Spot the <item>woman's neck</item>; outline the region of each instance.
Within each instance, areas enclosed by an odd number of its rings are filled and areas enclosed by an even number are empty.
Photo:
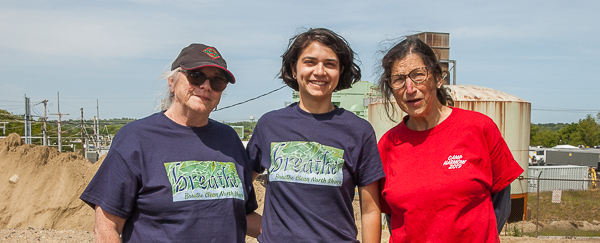
[[[171,105],[164,114],[170,119],[176,123],[183,126],[192,127],[200,127],[204,126],[208,124],[208,120],[209,114],[200,114],[192,110],[188,109],[184,109],[176,105]]]
[[[321,114],[333,111],[335,108],[331,101],[331,96],[327,99],[316,100],[314,99],[303,99],[301,95],[299,105],[300,108],[305,111],[312,114]]]
[[[434,107],[428,114],[422,117],[409,117],[405,125],[412,130],[419,131],[424,131],[432,128],[438,125],[448,118],[452,111],[450,107],[439,104],[439,106]]]

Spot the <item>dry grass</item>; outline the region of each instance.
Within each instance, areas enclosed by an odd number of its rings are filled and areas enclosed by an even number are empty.
[[[539,211],[537,210],[538,204],[538,198],[536,193],[530,193],[528,196],[528,207],[531,211],[531,222],[539,224],[539,235],[554,236],[592,236],[596,237],[600,236],[600,231],[598,227],[594,227],[600,220],[600,190],[596,189],[582,191],[573,191],[575,190],[562,191],[561,203],[552,203],[552,192],[540,192],[539,197]],[[523,232],[523,235],[533,235],[529,232]]]
[[[540,192],[539,205],[539,220],[547,221],[550,220],[571,220],[592,222],[594,220],[600,221],[600,190],[596,189],[583,191],[562,191],[561,203],[552,203],[552,192]],[[531,219],[537,219],[537,193],[530,193],[528,196],[528,206],[531,210]]]

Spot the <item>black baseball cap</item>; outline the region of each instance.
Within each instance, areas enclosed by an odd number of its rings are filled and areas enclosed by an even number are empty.
[[[215,47],[209,46],[202,44],[193,43],[187,47],[183,48],[179,55],[172,64],[172,71],[179,67],[185,70],[192,70],[204,67],[215,67],[224,70],[226,75],[227,81],[233,84],[235,83],[235,79],[232,73],[227,69],[227,65],[225,61],[222,56]]]

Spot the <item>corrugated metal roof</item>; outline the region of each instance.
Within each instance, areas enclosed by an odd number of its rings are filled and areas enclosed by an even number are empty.
[[[471,85],[448,85],[444,87],[447,87],[450,91],[450,93],[454,100],[455,101],[502,101],[519,102],[523,102],[530,103],[525,100],[510,94],[500,91],[489,88],[479,86]]]

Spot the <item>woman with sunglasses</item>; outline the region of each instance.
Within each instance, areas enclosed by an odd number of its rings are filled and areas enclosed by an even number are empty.
[[[352,203],[357,185],[361,203],[362,225],[362,242],[380,242],[381,229],[379,203],[378,180],[384,176],[373,129],[368,122],[341,108],[334,106],[331,101],[333,92],[348,88],[361,79],[360,68],[354,62],[354,52],[343,38],[330,30],[319,28],[309,30],[290,39],[288,49],[283,55],[280,77],[290,87],[299,92],[300,101],[282,109],[270,112],[262,116],[256,126],[247,148],[256,176],[266,170],[268,174],[264,211],[262,218],[262,233],[258,238],[259,242],[358,242]]]
[[[167,110],[130,123],[122,127],[115,137],[108,155],[81,197],[86,203],[95,208],[95,238],[97,242],[195,242],[244,242],[247,228],[246,217],[256,219],[257,214],[253,213],[257,206],[252,184],[252,177],[244,147],[236,133],[230,126],[209,119],[210,112],[217,106],[228,83],[235,84],[235,78],[227,68],[226,62],[216,48],[200,44],[192,44],[182,50],[165,76],[168,82]]]
[[[452,100],[443,87],[441,68],[432,49],[418,38],[408,38],[397,44],[386,53],[381,62],[383,73],[379,81],[379,87],[382,93],[386,111],[391,120],[394,115],[393,98],[400,109],[407,114],[398,125],[383,135],[378,144],[386,176],[381,182],[382,196],[382,211],[391,215],[391,242],[499,242],[498,232],[510,212],[510,183],[524,171],[515,160],[494,122],[483,114],[448,106]],[[502,195],[496,201],[493,195]],[[495,208],[499,211],[498,223]]]

